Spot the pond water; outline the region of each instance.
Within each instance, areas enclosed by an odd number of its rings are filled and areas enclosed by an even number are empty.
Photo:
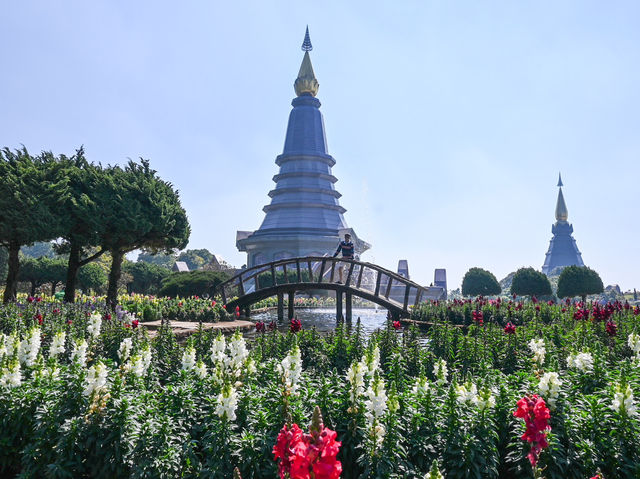
[[[310,329],[314,327],[321,332],[333,331],[336,326],[336,312],[335,308],[296,308],[295,313],[295,317],[301,321],[303,329]],[[357,318],[360,318],[363,333],[368,336],[377,329],[384,328],[387,316],[387,309],[376,309],[354,308],[352,311],[353,319],[352,323],[355,328]],[[251,321],[262,321],[269,324],[272,321],[276,321],[279,330],[284,331],[289,330],[289,321],[285,320],[281,322],[277,322],[277,312],[275,309],[263,313],[251,314]]]

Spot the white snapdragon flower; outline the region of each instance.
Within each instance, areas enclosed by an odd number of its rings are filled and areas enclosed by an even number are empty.
[[[125,363],[126,360],[130,357],[133,346],[132,342],[132,338],[125,338],[121,343],[119,347],[118,354],[121,363]]]
[[[235,412],[237,408],[238,396],[236,391],[231,384],[225,384],[221,392],[217,397],[216,414],[223,419],[225,418],[229,421],[233,421],[237,418]]]
[[[101,326],[102,322],[102,317],[99,312],[94,312],[89,318],[87,329],[87,333],[93,338],[97,337],[100,333]]]
[[[72,362],[78,363],[82,366],[86,366],[86,356],[88,345],[85,339],[79,339],[74,342],[73,347],[71,358]]]
[[[20,350],[20,341],[18,336],[16,332],[15,332],[5,338],[5,345],[6,351],[5,353],[8,358],[11,358],[15,352]]]
[[[462,404],[468,404],[475,405],[477,402],[477,389],[476,385],[470,382],[468,382],[463,384],[455,386],[456,393],[458,402]]]
[[[363,363],[365,367],[367,376],[372,376],[379,367],[380,361],[380,352],[379,348],[376,344],[373,349],[367,351],[363,357]]]
[[[628,383],[624,388],[621,384],[617,384],[614,393],[614,399],[611,406],[614,411],[621,413],[625,413],[630,416],[634,416],[636,412],[636,408],[634,404],[634,399],[633,392],[631,388]]]
[[[477,396],[476,403],[477,406],[480,411],[483,411],[494,407],[496,403],[494,395],[492,390],[486,387],[480,389]]]
[[[215,364],[219,362],[223,362],[225,358],[225,354],[226,344],[225,338],[221,333],[212,341],[211,352],[211,361]]]
[[[34,365],[36,359],[41,345],[41,333],[39,328],[31,328],[27,333],[26,337],[21,341],[19,349],[19,359],[21,364],[29,367]]]
[[[1,333],[0,334],[0,361],[7,353],[7,347],[6,342],[7,344],[7,338],[5,334]]]
[[[278,366],[278,370],[281,376],[285,390],[291,394],[295,394],[301,376],[302,368],[302,362],[300,348],[295,344],[290,352],[281,362]]]
[[[351,386],[350,393],[350,402],[355,403],[359,397],[363,395],[364,391],[364,378],[366,371],[366,365],[362,362],[354,361],[350,366],[347,372],[347,379]]]
[[[18,360],[10,360],[6,367],[2,368],[0,372],[0,385],[8,388],[12,388],[20,386],[22,382],[20,363]]]
[[[206,366],[203,361],[199,360],[196,364],[194,368],[195,373],[198,378],[203,379],[207,376],[207,370]]]
[[[574,368],[579,370],[582,372],[591,372],[593,369],[593,358],[591,353],[585,352],[574,354],[570,354],[567,358],[567,366],[570,368]]]
[[[562,382],[557,372],[545,372],[540,379],[539,386],[538,386],[541,396],[546,399],[548,404],[553,408],[559,395],[560,389]]]
[[[385,413],[387,409],[387,393],[386,395],[384,380],[380,377],[380,373],[377,369],[374,373],[373,378],[366,393],[367,400],[365,402],[365,418],[367,425],[370,430],[374,440],[376,447],[382,443],[386,430],[379,420]]]
[[[55,333],[49,351],[49,357],[51,358],[55,357],[59,354],[64,354],[65,351],[66,333],[66,332],[62,331]]]
[[[125,369],[130,372],[137,377],[141,378],[145,376],[146,372],[144,360],[141,354],[136,354],[131,357],[129,362],[126,364]]]
[[[58,380],[60,371],[58,367],[54,364],[46,368],[43,372],[43,377],[50,380]]]
[[[528,345],[530,349],[534,355],[534,362],[535,362],[541,365],[544,363],[546,352],[545,344],[543,339],[531,339]]]
[[[636,355],[640,355],[640,335],[634,332],[633,332],[628,336],[628,340],[627,343],[629,347]]]
[[[107,388],[108,370],[105,364],[99,361],[89,368],[85,381],[85,385],[83,393],[85,396],[89,397],[94,393],[99,393],[105,391]]]
[[[185,349],[182,356],[182,370],[186,371],[190,371],[194,369],[196,365],[196,351],[192,345],[188,345]]]
[[[248,358],[249,352],[246,347],[246,343],[240,332],[236,331],[232,337],[228,345],[229,353],[229,361],[228,365],[230,370],[238,377],[242,374],[245,361]]]
[[[124,312],[123,315],[123,323],[126,325],[131,326],[136,318],[136,315],[132,313],[128,312]]]
[[[412,394],[417,397],[421,397],[425,395],[430,391],[430,387],[428,379],[424,376],[420,376],[414,384],[412,388]]]
[[[434,365],[433,373],[436,378],[436,383],[439,385],[444,385],[447,381],[448,370],[446,361],[441,358],[436,361]]]
[[[141,357],[142,361],[143,370],[144,370],[143,374],[146,375],[150,367],[152,360],[152,352],[149,344],[145,343],[142,348],[140,352]]]

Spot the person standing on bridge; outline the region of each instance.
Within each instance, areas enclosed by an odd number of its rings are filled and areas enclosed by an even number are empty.
[[[355,249],[354,245],[351,241],[351,235],[347,233],[344,237],[344,241],[340,242],[336,251],[332,257],[336,257],[342,251],[342,259],[348,259],[353,260],[354,258]],[[340,262],[338,267],[339,277],[338,283],[343,283],[343,273],[344,263]]]

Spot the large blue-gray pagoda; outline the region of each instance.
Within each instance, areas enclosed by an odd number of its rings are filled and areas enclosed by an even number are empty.
[[[575,240],[572,235],[573,231],[573,227],[568,221],[568,210],[563,196],[562,189],[563,183],[559,174],[558,185],[559,189],[555,214],[556,218],[556,222],[552,227],[553,236],[542,268],[542,272],[547,275],[551,274],[556,268],[574,265],[580,266],[584,266],[580,251],[579,251]]]
[[[293,109],[290,113],[283,153],[276,158],[276,163],[280,168],[279,173],[273,177],[276,187],[268,193],[272,202],[263,208],[266,215],[259,229],[255,231],[237,231],[236,247],[247,254],[247,266],[250,267],[280,259],[302,256],[332,255],[344,233],[350,233],[355,244],[357,256],[371,246],[357,238],[354,231],[346,225],[343,215],[346,210],[339,203],[340,194],[333,188],[337,179],[332,175],[331,168],[336,162],[328,153],[322,114],[319,109],[321,103],[316,97],[319,85],[314,73],[309,54],[312,48],[307,27],[302,49],[305,54],[294,86],[297,97],[292,101]]]

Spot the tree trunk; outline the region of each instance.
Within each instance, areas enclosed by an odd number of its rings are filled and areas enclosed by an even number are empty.
[[[56,281],[52,281],[51,284],[51,296],[53,296],[55,295],[58,282]]]
[[[108,307],[112,310],[115,310],[117,303],[118,282],[121,275],[121,269],[124,257],[124,253],[117,250],[111,250],[112,258],[112,262],[109,276],[107,294],[106,302]]]
[[[72,304],[75,300],[75,295],[77,279],[77,275],[80,265],[80,259],[81,249],[78,245],[71,243],[65,288],[65,292],[64,301]]]
[[[36,281],[31,281],[31,286],[30,295],[31,297],[35,297],[36,293],[37,285]]]
[[[581,295],[583,306],[583,308],[586,308],[587,307],[586,303],[586,299],[587,295]]]
[[[8,249],[9,255],[8,266],[8,270],[3,301],[5,303],[16,300],[19,268],[19,255],[20,245],[16,242],[11,242]]]

